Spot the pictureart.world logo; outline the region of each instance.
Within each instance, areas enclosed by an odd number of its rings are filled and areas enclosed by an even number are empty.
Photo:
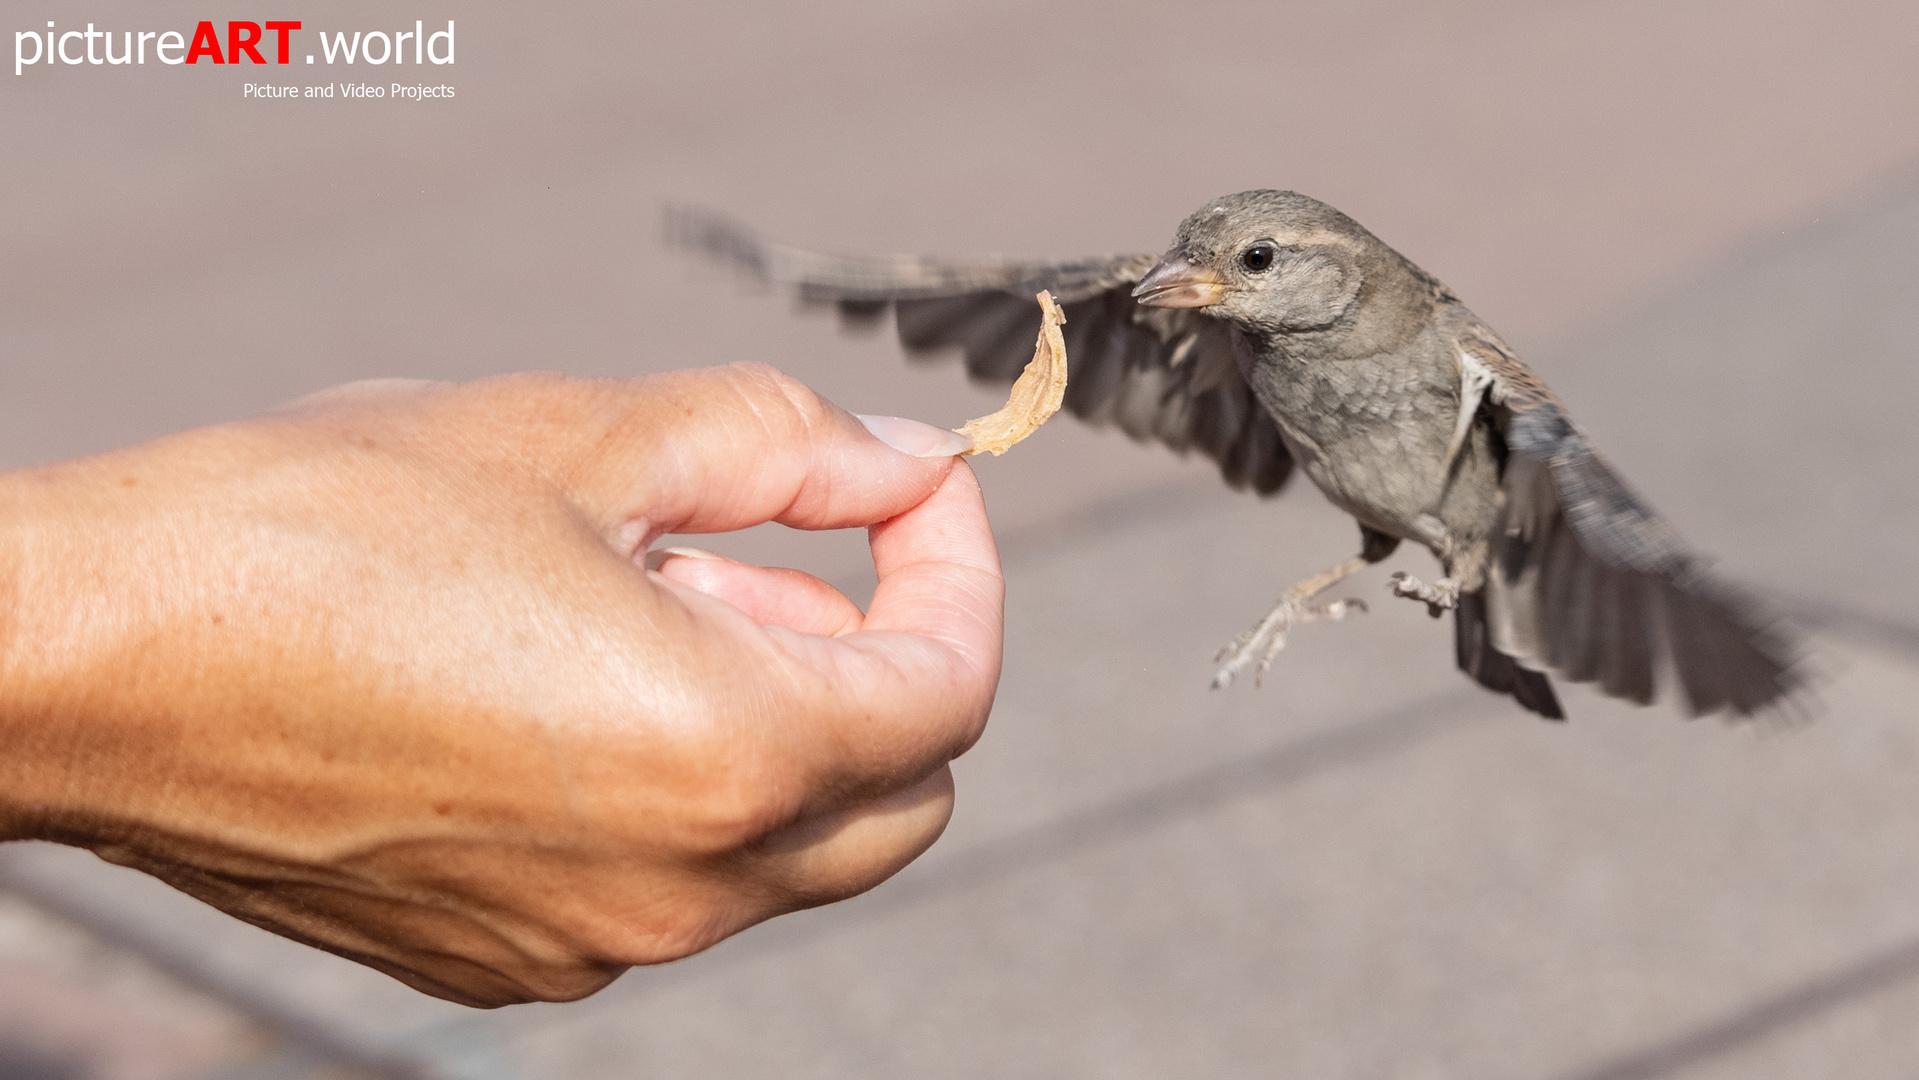
[[[215,20],[199,20],[192,30],[100,30],[90,21],[83,29],[62,29],[52,20],[45,28],[15,32],[15,75],[20,76],[30,68],[48,69],[59,65],[113,67],[147,65],[150,59],[162,65],[289,65],[297,52],[307,64],[388,65],[452,65],[455,61],[455,22],[449,18],[443,28],[428,32],[424,20],[416,20],[411,29],[356,31],[305,30],[303,20],[226,21],[224,35]],[[301,53],[296,43],[308,43],[317,36],[317,51]]]

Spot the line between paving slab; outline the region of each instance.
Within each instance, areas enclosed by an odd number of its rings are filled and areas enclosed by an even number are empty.
[[[1095,501],[1062,515],[1005,532],[999,542],[1003,560],[1011,565],[1046,557],[1067,544],[1104,537],[1171,518],[1189,518],[1197,513],[1224,512],[1238,497],[1214,486],[1181,479]],[[1737,587],[1766,599],[1771,606],[1805,628],[1875,649],[1901,665],[1919,665],[1919,625],[1879,616],[1841,602],[1818,599],[1740,580]]]
[[[1246,497],[1229,491],[1207,478],[1169,481],[1103,498],[1076,507],[1065,513],[1006,530],[998,530],[997,541],[1003,562],[1015,564],[1049,555],[1064,545],[1102,538],[1171,519],[1185,519],[1199,513],[1220,513],[1233,508]]]
[[[1836,637],[1874,648],[1902,665],[1919,665],[1919,627],[1858,610],[1846,605],[1800,597],[1787,597],[1784,605],[1806,624]]]
[[[896,913],[1050,865],[1083,850],[1340,767],[1392,753],[1477,716],[1492,715],[1469,707],[1486,699],[1475,687],[1462,686],[1323,732],[1145,789],[958,853],[860,899],[791,927],[778,925],[682,965],[653,969],[640,985],[632,978],[585,1003],[570,1005],[563,1024],[710,972],[783,952]],[[1240,498],[1204,481],[1178,480],[1110,497],[1002,534],[1001,549],[1004,561],[1015,565],[1043,558],[1064,547],[1172,519],[1227,511]],[[250,988],[227,987],[186,958],[169,956],[167,945],[92,919],[65,896],[36,896],[31,888],[15,886],[24,896],[148,959],[178,979],[249,1011],[297,1042],[381,1076],[425,1076],[423,1065],[384,1056],[303,1015],[259,1001]],[[1879,649],[1903,664],[1919,664],[1919,629],[1836,604],[1774,594],[1776,603],[1810,627]],[[453,1033],[470,1022],[458,1021],[423,1031]],[[1613,1072],[1600,1072],[1579,1080],[1616,1080]],[[0,886],[13,885],[0,858]],[[1612,1069],[1643,1059],[1638,1054]]]
[[[670,988],[804,946],[913,909],[1057,864],[1085,850],[1142,833],[1344,768],[1376,760],[1474,722],[1504,715],[1477,686],[1463,685],[1389,707],[1370,716],[1201,769],[1165,783],[1135,790],[997,839],[985,841],[921,868],[917,867],[863,897],[814,913],[801,922],[777,923],[693,959],[638,972],[591,999],[566,1006],[564,1013],[542,1009],[513,1017],[507,1023],[547,1035]],[[460,1020],[444,1027],[455,1028],[480,1021]]]
[[[1592,1067],[1565,1074],[1560,1080],[1660,1080],[1680,1073],[1706,1061],[1753,1045],[1781,1031],[1902,983],[1919,978],[1919,938],[1882,951],[1848,967],[1760,1001],[1739,1012],[1657,1044]]]
[[[264,999],[256,987],[234,983],[192,957],[190,945],[169,940],[130,924],[95,904],[82,891],[60,888],[18,870],[0,850],[0,888],[81,929],[106,944],[132,954],[179,983],[228,1004],[326,1064],[380,1080],[424,1080],[439,1075],[417,1060],[366,1044],[284,1002]]]
[[[1061,547],[1122,532],[1174,518],[1186,519],[1201,513],[1223,513],[1245,496],[1228,492],[1214,484],[1182,479],[1111,496],[1076,508],[1064,514],[1001,532],[999,546],[1004,562],[1019,563],[1051,555]],[[1844,603],[1814,598],[1740,580],[1739,589],[1765,597],[1772,605],[1806,627],[1884,651],[1902,663],[1919,663],[1919,625],[1876,615]]]

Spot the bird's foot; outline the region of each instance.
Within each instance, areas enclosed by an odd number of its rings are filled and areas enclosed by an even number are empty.
[[[1364,601],[1352,597],[1310,607],[1307,602],[1310,598],[1289,594],[1278,602],[1262,621],[1216,655],[1215,660],[1219,665],[1211,685],[1216,690],[1228,686],[1248,667],[1256,663],[1255,682],[1258,686],[1277,655],[1284,647],[1288,631],[1296,624],[1318,621],[1340,621],[1350,611],[1367,611]]]
[[[1425,583],[1419,579],[1402,571],[1393,574],[1388,584],[1394,595],[1414,599],[1425,603],[1431,616],[1438,619],[1444,611],[1456,609],[1460,590],[1459,583],[1450,577],[1440,579],[1432,584]]]

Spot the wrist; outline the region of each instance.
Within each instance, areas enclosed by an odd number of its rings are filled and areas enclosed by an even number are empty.
[[[99,512],[112,503],[99,497],[94,467],[86,460],[0,474],[0,840],[40,839],[79,844],[94,840],[113,809],[102,800],[113,787],[96,769],[97,758],[115,739],[105,724],[116,714],[107,699],[117,687],[111,665],[100,662],[101,629],[112,627],[134,634],[128,610],[106,584],[119,560],[114,552],[131,553],[139,545]],[[99,542],[118,533],[118,542]]]
[[[48,724],[43,665],[47,642],[38,640],[41,620],[28,608],[35,591],[31,583],[43,570],[36,565],[43,550],[44,512],[32,495],[38,486],[31,470],[0,474],[0,840],[47,839],[54,833],[68,773],[73,764],[61,732]]]

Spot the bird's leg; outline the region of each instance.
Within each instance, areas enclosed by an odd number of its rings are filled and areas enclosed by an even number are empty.
[[[1443,612],[1456,608],[1460,591],[1460,584],[1453,576],[1446,576],[1429,585],[1416,577],[1401,571],[1393,574],[1389,582],[1389,589],[1397,596],[1414,599],[1426,603],[1430,614],[1434,618],[1439,618]]]
[[[1243,670],[1257,660],[1256,686],[1284,645],[1288,629],[1299,623],[1324,620],[1339,621],[1351,610],[1366,611],[1366,605],[1358,599],[1346,599],[1316,606],[1307,606],[1315,596],[1374,561],[1362,555],[1353,558],[1327,571],[1299,583],[1287,591],[1257,625],[1216,656],[1219,665],[1211,686],[1216,690],[1230,685]]]

